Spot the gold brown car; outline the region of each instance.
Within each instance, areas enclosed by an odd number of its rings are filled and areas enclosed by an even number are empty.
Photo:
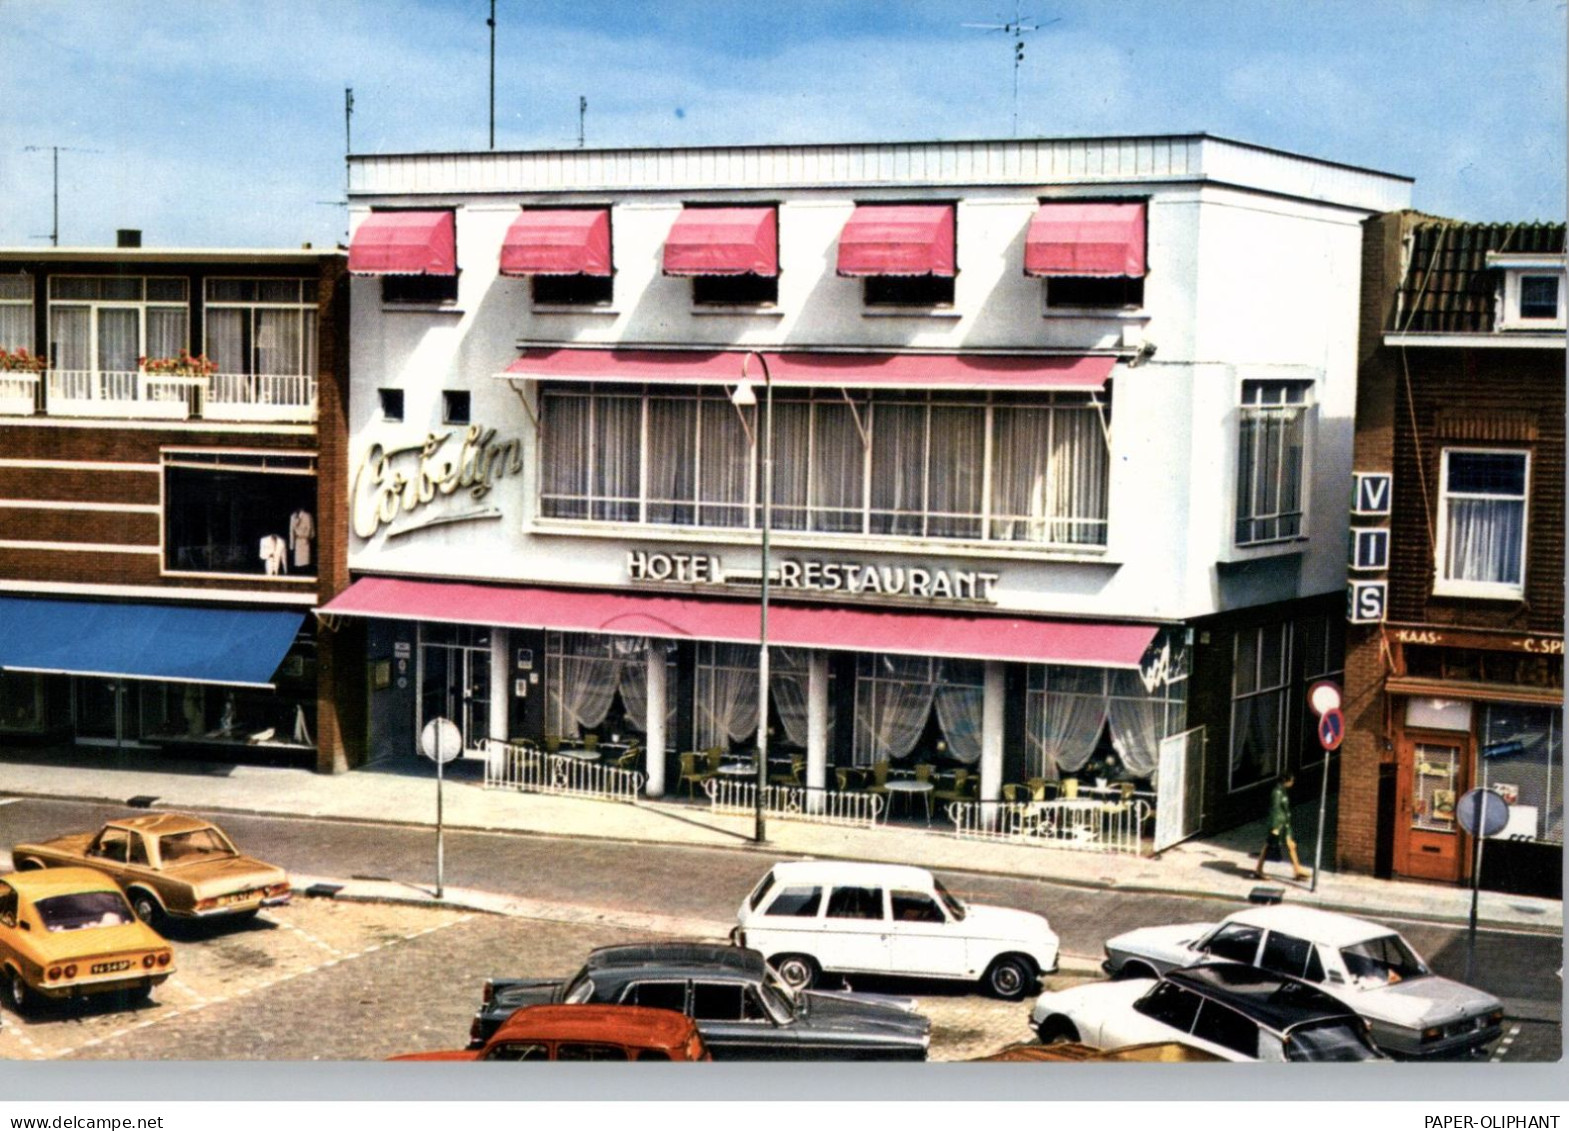
[[[214,916],[252,916],[262,908],[287,903],[292,893],[285,870],[241,854],[219,827],[201,818],[175,813],[155,813],[109,821],[98,833],[75,834],[40,843],[15,845],[11,853],[18,870],[84,865],[111,876],[123,891],[142,920],[156,927],[164,917],[199,918]]]
[[[166,980],[175,968],[171,947],[163,938],[136,917],[122,892],[106,874],[88,868],[58,868],[0,875],[0,970],[7,1003],[20,1013],[43,999],[60,999],[120,991],[134,998],[145,998],[155,986]]]

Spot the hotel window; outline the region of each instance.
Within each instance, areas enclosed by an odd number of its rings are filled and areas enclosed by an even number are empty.
[[[471,423],[471,395],[468,391],[446,390],[443,394],[443,423],[465,425]]]
[[[1235,636],[1228,790],[1234,791],[1272,779],[1284,770],[1283,749],[1288,728],[1292,635],[1289,623],[1242,629]]]
[[[164,484],[164,571],[170,573],[315,577],[317,461],[314,455],[203,450],[166,450],[162,457]]]
[[[140,369],[140,358],[170,359],[189,347],[189,308],[187,279],[123,276],[53,276],[49,281],[50,357],[52,369],[69,373],[134,373]]]
[[[1513,599],[1523,598],[1527,518],[1526,496],[1529,468],[1529,455],[1521,451],[1446,449],[1441,457],[1437,568],[1434,593],[1442,595]]]
[[[1048,309],[1097,309],[1119,310],[1143,308],[1144,300],[1144,279],[1120,277],[1052,277],[1046,283],[1046,305]]]
[[[379,388],[378,393],[380,409],[383,420],[390,422],[403,422],[405,411],[405,393],[403,389],[387,388]]]
[[[693,276],[693,304],[700,306],[714,305],[723,306],[772,306],[778,302],[778,277],[753,274]]]
[[[897,276],[889,275],[869,277],[864,280],[864,304],[869,307],[952,307],[955,296],[955,276]]]
[[[1064,665],[1031,665],[1026,693],[1026,730],[1025,775],[1054,780],[1086,769],[1106,739],[1129,778],[1148,778],[1157,768],[1161,740],[1185,729],[1189,654],[1180,644],[1169,644],[1159,655],[1170,659],[1154,665],[1149,672]]]
[[[1108,458],[1106,408],[1082,394],[974,395],[916,392],[859,394],[852,403],[835,392],[787,390],[775,392],[773,528],[870,536],[911,537],[1094,548],[1106,545]],[[720,387],[656,394],[580,386],[547,388],[542,399],[542,513],[546,518],[753,530],[761,523],[757,459],[741,418]]]
[[[33,307],[34,281],[31,275],[24,273],[0,275],[0,350],[9,351],[25,350],[31,353],[34,349],[34,328]]]
[[[1235,530],[1235,544],[1242,546],[1296,539],[1303,533],[1306,444],[1312,410],[1310,382],[1250,380],[1243,382],[1239,426]]]
[[[542,275],[534,275],[531,280],[531,295],[533,304],[541,306],[608,306],[612,302],[614,278],[610,275]]]

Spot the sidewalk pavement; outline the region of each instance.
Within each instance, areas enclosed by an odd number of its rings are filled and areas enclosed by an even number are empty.
[[[1261,883],[1251,877],[1257,850],[1264,838],[1263,821],[1176,846],[1154,858],[958,839],[939,815],[929,828],[909,824],[857,829],[770,818],[765,845],[752,844],[753,818],[715,815],[705,806],[666,800],[629,804],[482,788],[479,762],[463,761],[451,766],[442,791],[445,828],[721,848],[755,853],[768,860],[812,856],[918,864],[940,870],[1024,877],[1116,892],[1186,894],[1242,901]],[[124,804],[136,796],[161,809],[277,815],[434,827],[436,818],[434,767],[424,762],[371,766],[342,775],[322,775],[303,769],[196,762],[141,750],[120,753],[55,747],[0,749],[0,796],[30,796]],[[1470,911],[1470,888],[1323,871],[1316,888],[1282,879],[1289,865],[1269,864],[1267,885],[1284,889],[1285,901],[1389,919],[1410,919],[1466,924]],[[1561,901],[1483,891],[1479,896],[1478,921],[1489,926],[1562,934]],[[506,895],[446,890],[445,902],[527,916],[605,922],[605,909],[538,905]],[[323,878],[344,887],[337,897],[434,900],[433,892],[414,885]],[[1303,864],[1311,868],[1318,805],[1300,800],[1293,819]],[[693,923],[654,916],[628,916],[644,929],[661,933],[691,932]],[[704,932],[722,933],[729,924],[703,924]]]

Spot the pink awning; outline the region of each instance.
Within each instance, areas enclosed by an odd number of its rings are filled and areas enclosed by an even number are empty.
[[[759,636],[759,608],[756,600],[709,599],[627,592],[500,586],[376,577],[360,579],[320,610],[319,614],[739,643],[757,643]],[[1076,622],[965,613],[930,613],[774,602],[768,614],[771,645],[926,656],[1136,668],[1158,632],[1157,626],[1106,622]]]
[[[500,257],[500,272],[504,275],[583,275],[603,277],[613,274],[609,209],[596,209],[536,209],[523,211],[514,219],[505,236]]]
[[[1056,356],[945,354],[763,353],[773,385],[784,387],[869,388],[911,388],[959,390],[1097,390],[1103,388],[1116,361],[1115,357],[1074,355]],[[579,348],[527,348],[501,375],[505,377],[580,382],[611,382],[685,385],[702,384],[735,385],[740,379],[746,351],[619,350]],[[755,362],[748,367],[749,380],[761,381],[763,370]]]
[[[665,274],[681,276],[731,275],[752,274],[771,277],[778,274],[776,210],[772,207],[688,208],[679,215],[666,239],[663,264]]]
[[[1030,223],[1026,238],[1025,271],[1027,275],[1069,277],[1143,277],[1146,270],[1146,207],[1144,203],[1062,203],[1043,203]]]
[[[351,273],[374,275],[421,275],[452,276],[457,273],[455,243],[455,218],[451,210],[374,212],[360,223],[351,240],[348,265]]]
[[[930,276],[950,277],[955,274],[955,209],[953,205],[859,205],[841,232],[838,247],[837,272],[846,276]]]

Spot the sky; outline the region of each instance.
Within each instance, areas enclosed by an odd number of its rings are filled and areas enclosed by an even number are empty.
[[[588,99],[583,131],[588,147],[708,145],[1005,138],[1013,133],[1013,35],[965,24],[1033,23],[1018,72],[1018,136],[1064,137],[1202,132],[1415,178],[1414,207],[1467,221],[1563,221],[1566,197],[1566,0],[1017,0],[938,0],[497,0],[495,148],[575,148],[580,97]],[[109,246],[117,228],[141,228],[147,247],[326,247],[344,239],[345,88],[353,88],[353,153],[483,150],[489,147],[489,0],[0,0],[0,247],[48,246],[53,225],[53,163],[57,155],[60,246]]]

